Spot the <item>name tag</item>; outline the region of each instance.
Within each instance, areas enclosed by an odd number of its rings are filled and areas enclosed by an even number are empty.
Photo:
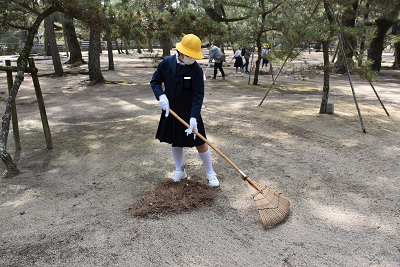
[[[184,76],[183,79],[183,89],[186,90],[192,90],[192,77],[190,76]]]

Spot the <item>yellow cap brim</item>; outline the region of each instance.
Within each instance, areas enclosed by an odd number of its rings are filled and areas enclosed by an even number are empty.
[[[176,46],[177,50],[181,53],[187,56],[197,59],[203,59],[204,57],[204,55],[200,53],[189,49],[184,47],[181,43],[177,43]]]

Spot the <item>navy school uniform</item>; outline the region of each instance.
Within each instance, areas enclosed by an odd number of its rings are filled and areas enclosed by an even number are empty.
[[[163,59],[154,73],[150,83],[155,96],[158,100],[160,95],[165,94],[169,101],[170,108],[174,111],[185,121],[189,124],[190,118],[193,117],[197,119],[198,132],[206,138],[203,120],[200,114],[204,96],[204,88],[203,71],[196,61],[193,65],[181,65],[176,62],[176,54]],[[176,147],[190,147],[202,145],[204,141],[197,136],[195,140],[192,133],[188,137],[185,131],[187,128],[171,114],[165,118],[165,111],[162,110],[157,132],[155,137],[161,141],[171,144]],[[163,83],[165,89],[161,88]]]
[[[235,57],[235,60],[234,67],[242,67],[243,65],[243,61],[241,56],[237,57]]]

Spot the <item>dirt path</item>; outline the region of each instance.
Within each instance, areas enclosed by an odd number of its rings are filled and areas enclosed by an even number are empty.
[[[318,115],[321,99],[322,75],[303,81],[285,73],[268,95],[262,106],[258,106],[271,82],[271,76],[261,76],[259,86],[247,86],[247,78],[234,77],[234,67],[226,67],[227,79],[207,80],[203,113],[208,139],[253,179],[274,189],[291,200],[291,213],[284,223],[265,231],[246,186],[238,173],[217,154],[212,152],[214,166],[221,183],[221,191],[212,206],[181,214],[163,215],[149,219],[131,217],[127,209],[158,184],[171,176],[174,166],[169,146],[154,139],[160,112],[149,85],[153,71],[152,62],[133,55],[114,55],[116,71],[104,71],[104,76],[109,80],[126,82],[86,87],[88,76],[71,74],[61,78],[43,75],[40,79],[54,146],[54,150],[47,150],[33,88],[27,75],[18,95],[17,104],[22,150],[15,153],[12,134],[7,148],[23,173],[11,179],[0,178],[0,266],[319,266],[400,266],[400,178],[400,141],[399,126],[400,118],[399,71],[384,70],[375,86],[391,117],[386,116],[369,85],[354,75],[352,77],[367,134],[363,133],[347,77],[340,75],[332,75],[330,99],[336,112],[332,115]],[[190,178],[206,183],[203,165],[194,149],[186,149],[185,165]],[[307,53],[295,63],[320,62],[322,53]],[[37,60],[36,64],[42,74],[52,72],[51,60]],[[384,64],[389,64],[393,57],[384,54]],[[107,58],[103,54],[102,65],[107,69]],[[0,100],[0,111],[5,109],[5,102]],[[0,72],[0,78],[6,85],[5,74]]]

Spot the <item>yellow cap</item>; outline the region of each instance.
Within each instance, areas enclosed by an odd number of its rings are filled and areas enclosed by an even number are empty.
[[[193,34],[187,34],[189,35],[185,35],[182,39],[181,42],[176,44],[176,47],[178,51],[187,56],[198,59],[203,59],[204,57],[203,53],[202,55],[201,52],[201,42],[200,38]]]

